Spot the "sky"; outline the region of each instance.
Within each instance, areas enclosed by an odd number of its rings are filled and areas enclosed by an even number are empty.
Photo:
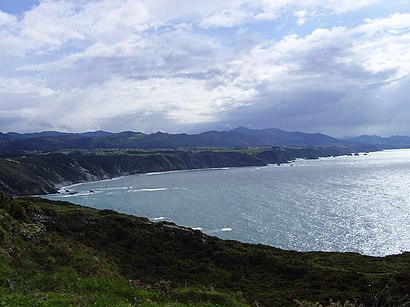
[[[194,133],[210,130],[225,130],[243,126],[254,129],[278,128],[290,131],[320,132],[339,137],[365,134],[394,135],[410,135],[410,0],[262,0],[256,1],[232,0],[0,0],[0,131],[29,132],[51,130],[74,132],[101,130],[116,132],[127,130],[146,132]]]

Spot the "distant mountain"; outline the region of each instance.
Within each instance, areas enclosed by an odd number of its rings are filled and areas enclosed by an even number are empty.
[[[382,149],[408,148],[410,148],[410,137],[406,136],[399,136],[383,137],[376,135],[363,135],[354,138],[346,139],[345,141],[358,144],[374,145],[378,146]]]
[[[362,136],[345,140],[341,140],[319,133],[289,132],[274,128],[257,130],[241,127],[225,131],[209,131],[198,134],[172,134],[160,132],[145,134],[140,132],[126,131],[118,133],[113,133],[105,131],[99,131],[80,133],[70,133],[51,131],[21,134],[11,132],[4,134],[0,132],[0,153],[9,153],[27,151],[55,151],[69,149],[116,149],[165,149],[188,148],[231,148],[235,147],[270,146],[331,146],[336,145],[365,146],[370,145],[381,149],[390,148],[410,148],[410,137],[404,136],[394,136],[387,138],[376,136]]]
[[[116,140],[116,144],[121,144],[121,147],[136,147],[152,149],[155,148],[177,148],[208,147],[236,147],[259,146],[319,146],[340,144],[340,140],[321,134],[311,134],[299,132],[288,132],[277,129],[254,130],[245,128],[238,128],[226,131],[210,131],[198,134],[188,135],[190,134],[171,134],[160,132],[147,135],[141,133],[127,132],[111,135],[103,141],[112,140]]]
[[[0,132],[0,137],[1,139],[4,135],[4,138],[15,139],[25,139],[44,138],[55,137],[78,135],[88,137],[105,137],[113,134],[113,133],[100,130],[99,131],[95,131],[80,133],[71,133],[67,132],[49,131],[40,132],[28,133],[21,133],[9,132],[5,134],[1,133]]]
[[[13,139],[31,139],[36,138],[51,137],[55,137],[67,135],[71,135],[72,133],[59,132],[55,131],[44,131],[44,132],[24,133],[22,134],[13,132],[9,132],[5,134],[8,138]]]
[[[269,128],[271,129],[255,130],[241,127],[232,130],[220,132],[215,131],[207,132],[200,134],[201,137],[228,145],[233,146],[314,146],[333,145],[342,143],[339,140],[320,133],[312,134],[300,132],[287,132],[279,129]]]
[[[81,136],[90,137],[106,137],[112,135],[113,133],[105,131],[99,130],[98,131],[94,131],[82,133],[80,133]]]

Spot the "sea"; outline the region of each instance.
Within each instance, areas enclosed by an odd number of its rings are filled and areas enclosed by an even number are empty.
[[[410,251],[410,150],[388,150],[380,152],[361,153],[357,156],[344,156],[305,160],[301,159],[290,163],[260,167],[251,167],[187,170],[133,175],[107,180],[78,184],[62,188],[59,194],[46,195],[48,199],[69,201],[73,203],[100,209],[109,209],[133,215],[146,217],[155,222],[166,221],[200,230],[208,235],[250,243],[259,243],[288,250],[311,251],[353,252],[373,256],[383,256]]]

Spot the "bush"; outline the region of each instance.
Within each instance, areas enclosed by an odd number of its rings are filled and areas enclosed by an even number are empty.
[[[0,209],[3,209],[7,212],[14,218],[18,220],[24,221],[28,221],[26,210],[26,208],[20,204],[15,201],[12,196],[7,193],[0,191]]]
[[[26,208],[21,205],[21,204],[13,202],[10,207],[9,212],[11,216],[18,220],[25,221],[29,220],[28,219],[26,213]]]
[[[296,300],[294,301],[297,307],[364,307],[364,305],[353,302],[347,301],[343,303],[330,301],[329,304],[325,305],[323,305],[319,303],[315,303],[304,301],[300,301]]]
[[[7,211],[9,211],[11,205],[14,201],[12,197],[12,196],[7,193],[0,191],[0,208],[5,209]]]

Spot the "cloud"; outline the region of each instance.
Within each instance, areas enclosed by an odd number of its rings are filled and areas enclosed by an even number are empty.
[[[145,6],[139,2],[129,0],[123,1],[117,0],[89,1],[55,1],[50,0],[42,2],[31,10],[26,12],[20,20],[5,18],[0,15],[0,20],[7,19],[3,23],[4,28],[0,37],[7,40],[1,45],[3,53],[23,56],[32,53],[51,53],[68,44],[73,44],[73,48],[90,41],[119,41],[136,31],[144,29],[144,25],[149,21],[150,17]]]
[[[398,97],[396,107],[388,107],[379,100],[374,99],[376,93],[395,87],[404,89],[403,84],[408,81],[410,57],[405,51],[409,40],[407,23],[402,20],[408,20],[406,15],[395,14],[386,18],[374,20],[367,20],[365,24],[354,28],[336,27],[329,29],[317,29],[305,37],[294,35],[285,36],[280,42],[272,42],[269,46],[265,44],[255,48],[240,60],[236,59],[237,64],[233,68],[237,77],[234,81],[240,89],[250,85],[258,91],[245,108],[233,110],[221,122],[261,128],[272,126],[278,126],[288,129],[318,130],[336,133],[344,126],[369,125],[372,121],[377,122],[387,118],[405,106],[404,96]],[[400,124],[403,128],[406,122],[401,119]],[[383,120],[384,125],[388,124],[388,120]],[[384,132],[379,126],[378,131]],[[392,92],[391,97],[395,97]]]
[[[1,26],[13,23],[14,22],[17,20],[16,17],[13,16],[1,11],[0,9],[0,26]]]
[[[12,93],[16,95],[33,95],[41,97],[49,96],[54,94],[55,92],[48,88],[43,85],[35,85],[30,82],[23,83],[18,80],[14,79],[0,79],[0,93]]]
[[[374,19],[367,19],[364,25],[359,26],[356,30],[359,35],[364,35],[364,43],[359,46],[355,46],[355,51],[358,55],[358,60],[365,66],[367,70],[373,73],[386,72],[390,72],[392,81],[408,77],[410,73],[410,58],[407,49],[405,45],[410,42],[410,14],[394,14],[386,18]]]
[[[410,21],[410,14],[402,13],[372,17],[344,24],[334,23],[327,27],[314,20],[322,18],[333,20],[335,15],[348,17],[350,12],[376,5],[376,1],[297,1],[293,0],[263,1],[224,0],[207,2],[195,0],[189,2],[157,0],[147,1],[96,0],[90,1],[46,0],[19,17],[0,12],[0,88],[2,117],[9,120],[0,122],[0,130],[58,129],[77,131],[89,130],[98,127],[109,130],[180,131],[246,126],[258,128],[275,127],[293,130],[318,131],[340,134],[373,128],[381,130],[388,125],[388,119],[395,120],[395,131],[407,131],[406,117],[399,110],[407,110],[405,103],[410,61],[408,53]],[[285,31],[280,25],[284,23],[292,23]],[[274,24],[262,22],[275,20]]]
[[[297,17],[297,24],[300,26],[304,24],[305,24],[306,20],[306,15],[307,17],[308,13],[306,10],[300,10],[294,13],[295,17]]]
[[[331,12],[335,14],[341,14],[361,9],[361,8],[369,6],[378,2],[380,0],[359,0],[355,1],[349,0],[342,1],[336,0],[322,1],[318,0],[307,0],[309,1],[304,1],[304,5],[308,7],[316,6],[322,8]]]
[[[231,1],[232,5],[225,9],[219,10],[213,14],[207,16],[200,21],[200,26],[205,28],[218,27],[231,27],[245,23],[249,23],[257,21],[274,20],[288,14],[294,14],[297,18],[297,24],[301,25],[305,23],[306,17],[323,14],[344,14],[351,11],[355,11],[372,4],[379,0],[365,0],[353,1],[349,0],[339,1],[323,1],[313,0],[301,1],[291,0],[271,1],[265,0],[263,1]],[[230,1],[221,1],[223,4]]]
[[[211,16],[207,17],[201,21],[200,26],[205,27],[203,28],[216,27],[230,27],[243,23],[245,19],[251,18],[249,14],[243,11],[237,10],[225,10],[225,11],[217,13]]]

